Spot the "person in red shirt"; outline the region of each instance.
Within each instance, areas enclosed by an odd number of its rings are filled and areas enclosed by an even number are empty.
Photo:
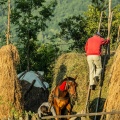
[[[90,85],[90,89],[95,90],[96,84],[97,81],[99,80],[102,70],[101,54],[101,49],[102,45],[108,44],[110,41],[108,37],[107,40],[104,39],[98,31],[96,34],[89,38],[88,39],[85,45],[85,51],[87,56],[87,60],[89,68],[89,73]]]

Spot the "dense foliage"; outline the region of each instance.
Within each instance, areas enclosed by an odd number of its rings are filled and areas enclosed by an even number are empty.
[[[60,29],[60,33],[56,36],[58,37],[62,38],[61,39],[69,41],[70,39],[74,40],[74,44],[70,46],[70,49],[78,48],[79,49],[82,51],[83,49],[83,47],[85,43],[85,39],[87,39],[86,36],[87,32],[85,30],[87,21],[86,23],[86,21],[82,16],[78,15],[79,16],[75,16],[68,18],[67,18],[62,22],[59,23],[58,26],[59,24],[61,31]]]
[[[88,37],[92,36],[93,34],[97,32],[100,19],[100,15],[102,10],[104,12],[103,16],[101,29],[100,31],[102,35],[106,38],[108,33],[107,28],[108,30],[108,2],[101,0],[85,0],[87,1],[79,0],[40,0],[42,1],[36,0],[16,0],[11,2],[11,22],[10,28],[11,36],[10,41],[15,45],[16,45],[19,51],[21,60],[20,66],[18,69],[19,72],[27,69],[30,70],[44,70],[48,78],[51,78],[52,74],[52,65],[59,54],[68,51],[76,50],[76,49],[80,52],[84,52],[84,45]],[[119,0],[114,0],[112,3],[112,7],[113,15],[111,31],[111,46],[115,44],[117,36],[118,31],[118,27],[120,23],[120,4]],[[7,0],[0,1],[0,8],[3,11],[0,11],[0,28],[1,26],[0,33],[0,46],[6,44],[5,38],[6,39],[5,35],[7,27]],[[70,43],[68,42],[73,41]]]
[[[51,17],[56,3],[55,1],[51,1],[51,3],[46,5],[45,0],[40,1],[38,0],[24,1],[20,1],[18,0],[14,2],[15,6],[13,10],[12,8],[11,17],[11,22],[16,26],[16,30],[17,36],[19,39],[19,40],[17,44],[22,44],[22,48],[21,51],[23,51],[21,55],[22,56],[26,56],[26,59],[22,60],[21,63],[23,65],[27,63],[27,70],[34,69],[36,69],[36,66],[34,66],[35,63],[33,62],[39,62],[39,60],[37,59],[35,59],[37,54],[40,54],[37,51],[37,46],[36,42],[38,41],[37,38],[37,36],[38,32],[43,31],[45,30],[46,26],[46,20],[50,19],[50,15]],[[41,68],[38,63],[38,68],[39,66],[41,70]]]

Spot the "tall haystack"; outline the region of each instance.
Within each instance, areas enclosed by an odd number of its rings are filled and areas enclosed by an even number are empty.
[[[76,81],[78,84],[77,90],[78,94],[78,101],[76,107],[75,105],[75,110],[83,109],[85,108],[85,104],[81,104],[81,103],[85,103],[87,92],[88,78],[88,74],[87,70],[88,71],[86,58],[85,54],[81,54],[73,52],[71,53],[62,54],[61,57],[60,55],[56,62],[54,69],[54,75],[53,79],[54,78],[52,87],[54,87],[57,83],[57,82],[61,80],[67,76],[73,77],[73,79],[76,75],[78,76]]]
[[[78,100],[77,100],[75,105],[73,109],[74,112],[82,112],[80,111],[85,110],[86,106],[87,95],[89,82],[89,70],[87,61],[86,56],[87,55],[79,53],[73,52],[69,53],[66,53],[61,55],[56,61],[54,69],[54,78],[52,86],[53,89],[57,83],[57,82],[61,80],[67,76],[74,77],[77,75],[78,76],[76,81],[78,85],[77,90],[78,96]],[[101,97],[100,101],[101,100],[99,108],[100,110],[98,111],[102,111],[104,103],[106,98],[108,86],[108,84],[110,77],[110,72],[109,70],[111,66],[112,62],[113,55],[111,58],[108,62],[106,68],[104,81],[102,89]],[[91,112],[95,112],[96,106],[96,102],[98,98],[99,89],[99,85],[98,84],[95,91],[92,91],[90,99],[90,108]]]
[[[111,77],[109,86],[108,95],[105,106],[105,108],[107,112],[114,111],[120,111],[120,46],[119,46],[114,57],[114,62],[111,68]],[[117,114],[111,119],[114,120],[120,120],[120,113],[118,116]],[[109,120],[110,119],[109,117],[111,116],[107,116],[107,119],[105,120]]]
[[[17,115],[20,114],[23,108],[22,102],[21,87],[20,87],[18,79],[17,80],[16,66],[19,62],[19,57],[18,52],[16,48],[16,47],[11,44],[9,45],[3,46],[0,50],[0,92],[1,90],[0,95],[0,119],[4,119],[9,117],[13,117],[13,115]]]

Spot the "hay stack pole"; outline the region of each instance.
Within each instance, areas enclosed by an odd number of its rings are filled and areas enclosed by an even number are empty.
[[[8,17],[8,28],[6,38],[7,36],[7,45],[2,47],[0,50],[0,120],[5,119],[12,118],[16,116],[17,117],[22,113],[23,107],[22,96],[21,91],[21,87],[18,80],[17,76],[16,67],[18,65],[19,61],[19,57],[18,52],[16,48],[16,47],[11,44],[9,44],[9,40],[10,34],[9,36],[10,26],[10,0],[8,0],[8,10],[9,8]]]
[[[7,39],[6,38],[7,46],[9,44],[10,34],[10,0],[8,0],[8,24],[6,37]]]
[[[111,28],[112,16],[113,12],[111,12],[111,4],[112,0],[109,0],[109,10],[108,23],[108,34],[107,38],[110,38],[110,32]],[[108,44],[108,54],[110,58],[110,44]],[[111,42],[112,42],[112,41],[111,40]]]
[[[108,23],[108,37],[110,37],[110,33],[111,23],[112,16],[111,9],[111,0],[109,0],[109,10]]]

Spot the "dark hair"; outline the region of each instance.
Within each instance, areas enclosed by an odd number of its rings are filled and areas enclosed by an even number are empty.
[[[44,105],[40,107],[42,113],[48,113],[48,107]]]
[[[51,111],[48,111],[48,107],[44,105],[40,107],[41,113],[42,111],[42,116],[51,115],[52,115]]]

